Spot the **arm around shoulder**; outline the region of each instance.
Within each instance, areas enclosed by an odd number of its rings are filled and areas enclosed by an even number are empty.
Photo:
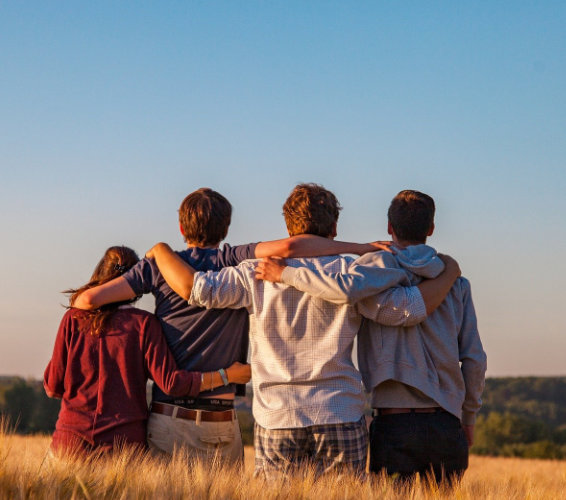
[[[165,243],[158,243],[146,253],[146,257],[155,259],[155,262],[164,278],[171,289],[186,300],[190,297],[193,285],[195,270],[189,264],[184,261]]]
[[[88,310],[96,309],[106,304],[130,300],[136,296],[126,279],[121,276],[104,284],[87,290],[78,296],[71,307]]]
[[[343,242],[319,236],[306,234],[302,234],[283,239],[257,243],[255,250],[255,257],[260,258],[274,256],[286,258],[291,257],[311,257],[342,254],[347,253],[361,255],[368,252],[373,252],[379,250],[388,250],[390,246],[390,242],[378,241],[371,243],[363,243]]]

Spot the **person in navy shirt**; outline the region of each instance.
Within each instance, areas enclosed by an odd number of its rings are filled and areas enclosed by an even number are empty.
[[[155,296],[155,313],[160,321],[169,346],[179,367],[187,370],[216,371],[237,361],[246,362],[248,346],[248,312],[244,309],[206,309],[189,305],[169,287],[152,259],[143,259],[127,273],[113,281],[86,291],[77,297],[73,305],[82,309],[93,309],[112,302],[126,300],[140,294],[151,293]],[[231,219],[232,207],[225,197],[209,188],[201,188],[188,195],[183,201],[179,210],[180,229],[187,245],[186,249],[176,253],[190,266],[199,271],[218,271],[227,266],[235,266],[244,260],[269,256],[294,257],[351,253],[360,254],[388,247],[381,242],[362,244],[340,242],[311,235],[301,235],[279,240],[255,243],[233,247],[226,244],[220,249],[220,242],[226,237]],[[176,447],[186,447],[190,455],[205,459],[219,458],[227,463],[243,463],[243,449],[240,430],[233,407],[236,386],[226,381],[225,385],[213,390],[202,392],[198,398],[182,398],[169,396],[154,386],[150,418],[148,424],[148,441],[150,448],[171,454]],[[203,381],[204,388],[208,382],[206,377]]]

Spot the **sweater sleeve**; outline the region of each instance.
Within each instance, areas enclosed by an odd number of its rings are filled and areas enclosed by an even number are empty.
[[[167,344],[158,321],[154,316],[148,316],[144,325],[144,356],[147,371],[156,384],[166,393],[173,396],[196,396],[200,392],[201,376],[201,372],[189,371],[178,369],[176,362]]]
[[[485,380],[485,373],[487,366],[487,358],[482,345],[477,326],[477,320],[471,294],[471,290],[469,282],[464,279],[460,279],[463,291],[463,319],[458,338],[459,348],[459,357],[461,364],[461,368],[465,386],[465,398],[462,410],[462,423],[465,425],[474,425],[476,416],[481,406],[481,396],[484,388]]]
[[[67,312],[61,320],[56,338],[52,357],[44,373],[44,388],[46,393],[49,397],[62,399],[65,391],[64,384],[67,362],[68,354],[66,338],[68,329],[70,328],[71,320],[70,312]]]

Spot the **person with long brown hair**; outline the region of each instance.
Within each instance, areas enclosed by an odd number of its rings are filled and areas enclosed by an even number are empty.
[[[179,370],[168,347],[159,322],[153,314],[130,306],[137,298],[104,306],[92,311],[84,311],[73,307],[74,300],[80,293],[120,276],[138,262],[138,255],[126,246],[113,246],[108,249],[96,267],[90,281],[79,289],[67,290],[70,295],[69,307],[61,322],[56,339],[52,358],[44,373],[44,387],[49,396],[63,399],[51,446],[52,450],[110,451],[119,443],[146,447],[146,425],[148,414],[146,399],[146,381],[151,377],[165,393],[178,397],[195,397],[202,391],[208,391],[228,383],[246,383],[250,378],[250,366],[236,362],[225,370],[205,372]]]

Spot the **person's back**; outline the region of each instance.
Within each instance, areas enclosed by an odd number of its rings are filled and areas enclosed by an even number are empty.
[[[246,362],[248,346],[247,334],[249,326],[248,314],[245,309],[218,309],[210,310],[190,305],[169,287],[152,259],[143,259],[123,276],[136,294],[151,293],[155,299],[155,314],[159,319],[169,346],[172,351],[179,366],[188,370],[212,371],[231,365],[234,361]],[[224,245],[223,249],[191,247],[177,253],[181,259],[200,271],[217,271],[227,266],[233,266],[246,259],[253,257],[255,245],[232,247]],[[235,386],[227,385],[206,393],[204,396],[210,398],[232,398],[235,392]],[[152,401],[173,404],[181,401],[165,394],[159,388],[154,386]]]
[[[245,309],[236,310],[224,309],[208,310],[190,305],[168,286],[153,260],[144,259],[123,277],[135,295],[151,293],[155,296],[155,313],[160,321],[169,346],[179,366],[186,370],[219,371],[237,361],[247,363],[249,319]],[[243,461],[243,449],[240,430],[233,403],[237,385],[227,383],[220,387],[201,393],[198,399],[171,397],[154,385],[148,431],[148,441],[151,448],[171,455],[178,446],[183,446],[193,455],[206,459],[217,457],[232,463]],[[182,260],[202,271],[217,271],[227,266],[234,266],[246,259],[255,257],[255,244],[232,247],[225,245],[221,250],[218,245],[226,236],[231,219],[232,207],[226,198],[211,189],[202,188],[186,196],[179,209],[180,228],[188,248],[177,253]]]
[[[145,447],[148,411],[146,399],[146,382],[149,374],[154,374],[166,367],[170,372],[154,376],[167,392],[182,396],[199,393],[200,374],[184,375],[164,358],[167,347],[157,320],[151,313],[130,307],[115,311],[108,327],[96,336],[91,334],[91,319],[89,314],[77,309],[69,309],[62,320],[53,358],[46,369],[44,381],[48,396],[61,397],[62,401],[54,438],[56,449],[59,438],[69,433],[77,436],[90,445],[110,449],[116,440]]]
[[[393,325],[381,321],[380,302],[384,297],[376,296],[372,281],[384,270],[400,270],[411,285],[426,286],[425,278],[436,278],[445,266],[434,250],[424,244],[434,230],[434,201],[427,195],[414,191],[403,191],[393,199],[388,214],[388,231],[392,235],[396,254],[380,253],[367,254],[356,260],[346,273],[322,273],[304,269],[277,271],[277,265],[270,263],[267,279],[288,283],[303,291],[336,303],[356,302],[359,311],[375,310],[379,323],[365,320],[360,331],[358,359],[366,389],[371,392],[374,415],[370,437],[370,471],[377,472],[383,470],[402,479],[412,478],[416,473],[426,474],[432,471],[436,480],[440,480],[444,474],[451,480],[461,475],[467,467],[468,445],[472,443],[475,416],[480,407],[486,366],[486,358],[480,340],[468,281],[460,277],[452,286],[447,297],[438,306],[424,322]]]
[[[256,473],[271,474],[296,466],[305,461],[313,463],[319,472],[347,467],[362,473],[365,468],[367,449],[367,430],[363,413],[363,400],[359,375],[354,368],[351,357],[353,341],[360,323],[360,317],[353,307],[346,305],[337,306],[307,295],[287,286],[257,281],[255,274],[255,262],[245,262],[234,268],[226,268],[219,272],[198,273],[186,266],[166,247],[160,247],[152,254],[169,283],[192,304],[213,308],[247,308],[251,315],[251,357],[254,398]],[[313,234],[331,239],[336,236],[336,224],[340,207],[334,195],[319,185],[298,185],[284,204],[284,212],[289,234]],[[317,270],[344,272],[350,261],[341,256],[292,260],[291,265],[303,264]],[[397,284],[403,273],[383,271],[376,284],[378,289],[384,290]],[[407,318],[406,309],[394,303],[390,309],[398,322]],[[424,313],[424,303],[417,289],[411,307]],[[408,295],[403,294],[403,306]]]
[[[44,384],[48,396],[61,398],[62,402],[52,445],[52,449],[68,449],[73,448],[111,450],[117,440],[142,447],[146,446],[146,424],[148,413],[146,398],[146,382],[149,375],[168,393],[179,396],[197,395],[200,389],[200,373],[178,370],[164,338],[158,320],[150,313],[125,305],[115,305],[98,311],[90,312],[70,308],[61,321],[52,357],[45,371]],[[71,290],[74,296],[95,285],[109,281],[127,270],[138,260],[134,251],[125,247],[110,247],[99,263],[89,283],[79,290]]]
[[[359,366],[366,387],[372,394],[372,404],[373,408],[417,407],[426,404],[431,407],[438,405],[463,420],[464,425],[471,424],[480,406],[479,396],[483,388],[484,363],[485,357],[477,331],[469,281],[462,277],[457,280],[441,305],[422,322],[414,326],[396,327],[365,320],[360,330],[358,349]],[[412,285],[417,285],[424,279],[436,277],[444,268],[434,249],[423,244],[397,249],[395,255],[382,252],[365,256],[355,262],[361,266],[375,266],[385,268],[395,268],[404,270]],[[467,373],[468,381],[467,386],[460,365],[462,361],[466,369],[474,369],[475,373]],[[403,385],[417,390],[412,391]]]
[[[360,325],[360,316],[352,311],[353,306],[332,304],[301,292],[290,286],[257,280],[255,276],[256,260],[249,260],[234,268],[227,269],[217,274],[212,272],[196,275],[191,299],[207,308],[245,306],[251,315],[250,331],[254,416],[259,425],[268,429],[294,428],[357,421],[362,416],[365,401],[361,389],[361,377],[352,360],[352,351],[355,337]],[[288,267],[304,266],[330,273],[345,272],[351,260],[340,256],[286,260]]]

